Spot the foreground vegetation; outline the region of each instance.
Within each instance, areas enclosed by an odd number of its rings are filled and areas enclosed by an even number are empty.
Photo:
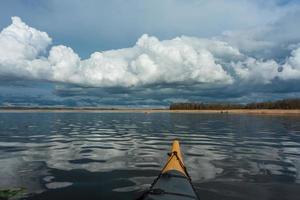
[[[170,110],[222,110],[243,109],[300,109],[300,99],[286,99],[282,100],[276,101],[254,103],[244,104],[221,103],[174,103],[170,105]]]
[[[25,193],[25,189],[23,188],[17,188],[13,189],[0,189],[0,200],[8,200],[13,198],[17,198],[21,196]]]

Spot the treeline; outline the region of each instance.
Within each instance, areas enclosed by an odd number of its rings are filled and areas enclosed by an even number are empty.
[[[221,103],[174,103],[169,106],[170,110],[220,110],[241,109],[300,109],[300,99],[284,99],[284,100],[265,102],[254,103],[244,104]]]

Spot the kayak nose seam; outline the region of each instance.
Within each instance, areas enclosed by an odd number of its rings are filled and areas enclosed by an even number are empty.
[[[164,195],[170,195],[175,197],[171,199],[182,199],[182,197],[195,199],[200,200],[193,185],[190,177],[184,164],[180,148],[179,141],[174,139],[171,151],[167,154],[169,157],[166,164],[164,166],[157,177],[153,182],[148,190],[144,193],[142,195],[138,200],[161,199],[161,198],[165,199]],[[179,190],[179,192],[170,190],[170,187],[165,187],[172,182],[170,181],[176,181],[172,184],[178,186],[178,183],[185,185],[187,184],[190,187],[184,186],[191,189],[188,189],[191,195],[187,194],[185,190]],[[151,198],[155,196],[158,197]]]

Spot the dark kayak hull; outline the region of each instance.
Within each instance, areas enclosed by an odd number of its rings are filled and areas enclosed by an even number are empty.
[[[190,200],[194,199],[199,200],[199,199],[195,191],[190,178],[183,164],[183,162],[178,141],[174,141],[173,144],[171,153],[169,154],[169,158],[166,164],[159,175],[154,181],[151,186],[149,190],[144,193],[138,200]]]
[[[179,172],[174,170],[175,171],[170,171],[162,175],[153,186],[152,188],[143,199],[146,200],[187,200],[198,199],[196,194],[188,178]]]

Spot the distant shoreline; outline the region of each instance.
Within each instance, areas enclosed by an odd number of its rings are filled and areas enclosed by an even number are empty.
[[[300,109],[235,109],[213,110],[180,110],[158,109],[144,109],[140,108],[134,109],[125,109],[120,108],[118,109],[84,108],[0,108],[0,112],[3,113],[8,112],[13,113],[22,112],[57,112],[62,113],[66,112],[70,113],[75,112],[86,112],[95,113],[99,112],[100,113],[111,112],[115,113],[122,112],[127,113],[125,112],[148,113],[184,113],[207,114],[247,114],[270,115],[300,115]]]

